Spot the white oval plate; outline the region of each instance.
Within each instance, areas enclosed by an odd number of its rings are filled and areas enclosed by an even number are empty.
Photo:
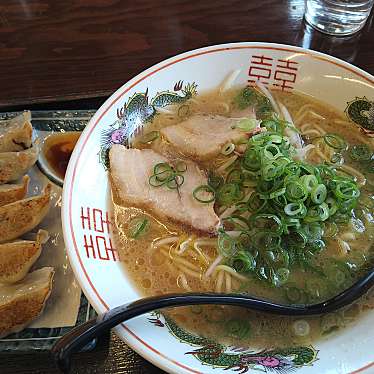
[[[268,86],[291,91],[295,89],[318,98],[340,110],[345,111],[352,121],[352,126],[358,126],[370,136],[374,129],[374,78],[365,72],[345,62],[321,53],[285,45],[262,43],[234,43],[208,47],[181,54],[164,61],[143,72],[122,86],[99,109],[81,136],[72,156],[65,179],[63,198],[63,220],[64,236],[70,260],[76,276],[85,294],[98,313],[103,313],[112,308],[140,297],[127,278],[111,240],[108,195],[109,190],[108,177],[105,165],[107,150],[112,144],[126,142],[138,127],[142,128],[147,118],[166,102],[179,96],[179,100],[215,87],[231,72],[237,69],[241,71],[236,83],[245,85],[249,81],[259,79]],[[117,334],[143,357],[167,371],[177,373],[230,373],[254,370],[277,373],[287,373],[295,370],[299,373],[357,373],[374,369],[374,335],[371,330],[374,323],[374,313],[366,313],[356,324],[327,340],[315,343],[314,347],[300,347],[296,349],[277,349],[267,346],[262,353],[251,352],[249,347],[244,351],[234,351],[226,347],[215,345],[215,354],[208,357],[205,353],[211,349],[204,340],[190,334],[181,335],[181,330],[158,315],[144,315],[116,328]],[[365,113],[352,111],[357,105],[365,109]]]

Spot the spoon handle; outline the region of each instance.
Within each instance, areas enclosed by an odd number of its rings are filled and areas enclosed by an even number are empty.
[[[248,307],[255,310],[264,311],[280,314],[293,314],[298,307],[293,307],[272,303],[267,301],[246,296],[208,293],[191,293],[187,294],[172,294],[160,296],[144,298],[112,309],[94,319],[92,319],[73,329],[61,338],[57,342],[52,349],[52,353],[57,366],[64,372],[69,372],[72,354],[79,351],[94,339],[99,337],[115,326],[130,319],[148,312],[166,307],[208,304],[233,305]]]
[[[279,304],[249,296],[238,294],[194,293],[172,294],[145,298],[119,306],[73,329],[57,341],[52,350],[52,354],[57,365],[63,372],[69,372],[72,354],[79,351],[94,339],[99,337],[117,325],[130,319],[154,310],[170,307],[178,306],[215,304],[222,305],[233,305],[247,308],[258,311],[281,315],[296,316],[314,315],[332,312],[351,303],[361,296],[373,286],[374,282],[374,269],[349,288],[333,298],[319,304],[307,305],[287,305]]]

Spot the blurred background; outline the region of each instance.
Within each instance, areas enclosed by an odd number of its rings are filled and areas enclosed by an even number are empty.
[[[355,35],[346,37],[334,37],[317,32],[303,20],[305,5],[304,0],[263,0],[259,1],[227,0],[223,1],[211,0],[198,1],[170,0],[157,1],[153,0],[122,1],[118,0],[1,0],[0,5],[0,68],[2,79],[2,88],[0,92],[0,106],[9,108],[34,103],[79,100],[80,106],[95,107],[105,98],[129,79],[146,68],[166,58],[187,50],[214,44],[239,41],[257,41],[290,44],[325,52],[354,64],[373,74],[374,70],[373,46],[374,34],[371,15],[363,30]]]

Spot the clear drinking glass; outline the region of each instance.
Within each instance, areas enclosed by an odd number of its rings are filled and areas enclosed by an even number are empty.
[[[374,0],[306,0],[306,5],[305,18],[308,23],[320,31],[328,34],[337,35],[347,35],[352,34],[360,30],[364,25],[369,15],[374,3]]]

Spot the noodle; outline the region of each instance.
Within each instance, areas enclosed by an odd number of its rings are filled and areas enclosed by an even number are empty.
[[[187,267],[183,267],[182,265],[177,263],[177,267],[186,274],[187,274],[193,278],[199,279],[200,280],[202,278],[200,273],[192,270]]]
[[[237,207],[236,206],[232,206],[230,207],[229,207],[222,212],[224,213],[221,213],[219,217],[220,219],[221,220],[227,217],[232,215],[232,213],[234,213],[237,209]]]
[[[269,100],[271,104],[275,110],[278,114],[278,115],[282,114],[280,112],[279,106],[277,104],[277,103],[273,97],[268,89],[258,80],[257,79],[256,84],[259,89]]]
[[[238,70],[235,70],[226,77],[223,81],[218,88],[218,92],[221,94],[231,88],[233,84],[237,78],[240,74],[241,70],[240,69],[236,69]]]
[[[350,231],[346,232],[345,232],[340,235],[341,239],[345,241],[352,241],[356,239],[356,237],[354,233]]]
[[[188,292],[192,291],[189,285],[188,284],[185,274],[181,273],[180,273],[177,278],[177,283],[179,286],[179,281],[181,282],[182,286],[185,290],[190,291]]]
[[[218,277],[217,275],[216,283],[215,292],[220,293],[222,291],[222,287],[224,275],[224,273],[225,272],[222,271],[218,272]]]
[[[162,239],[157,239],[153,241],[151,245],[151,249],[155,249],[161,246],[167,245],[168,244],[177,242],[179,238],[177,236],[174,236],[170,237]]]
[[[232,291],[232,286],[231,277],[230,273],[226,272],[225,273],[225,281],[226,291],[227,293],[231,293]]]
[[[325,117],[322,116],[313,111],[310,111],[309,113],[318,119],[323,120],[325,120]]]
[[[193,237],[189,237],[188,239],[182,242],[179,246],[179,250],[177,250],[174,252],[178,255],[180,255],[182,254],[188,249],[190,244],[193,240]]]
[[[357,183],[361,186],[365,185],[366,181],[366,179],[364,175],[357,170],[347,165],[343,165],[338,168],[349,174],[353,176],[357,179]]]
[[[313,134],[317,136],[321,136],[321,134],[318,130],[312,129],[304,131],[301,133],[304,135],[313,135]]]
[[[216,268],[220,263],[223,259],[223,257],[222,255],[218,255],[217,257],[209,267],[205,273],[204,276],[204,278],[208,278],[214,272]]]
[[[217,173],[222,173],[238,159],[238,157],[239,156],[236,155],[232,156],[217,169]]]
[[[246,277],[236,272],[235,269],[232,268],[226,265],[218,265],[215,269],[215,271],[219,272],[223,272],[224,271],[229,273],[236,278],[242,281],[246,281],[250,280]]]
[[[305,104],[303,105],[302,105],[295,115],[294,118],[295,122],[299,122],[300,119],[299,118],[304,111],[305,113],[307,109],[311,109],[315,107],[314,106],[313,104]]]

